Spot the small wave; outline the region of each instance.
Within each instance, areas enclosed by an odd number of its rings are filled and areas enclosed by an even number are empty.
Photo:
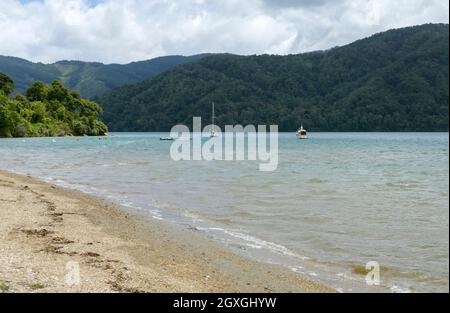
[[[350,276],[344,273],[340,272],[336,274],[336,276],[347,280],[356,280],[356,278]]]
[[[289,268],[294,272],[298,273],[303,274],[305,273],[303,269],[304,269],[304,268],[300,266],[297,266]]]
[[[243,240],[262,247],[274,252],[284,255],[293,257],[298,258],[302,260],[306,260],[309,258],[302,256],[301,256],[293,252],[287,248],[281,245],[266,241],[255,237],[237,232],[230,231],[228,230],[224,230],[224,233],[230,236]]]
[[[395,285],[394,285],[390,287],[389,290],[394,293],[411,293],[412,291],[408,288],[402,287]]]
[[[263,248],[262,246],[249,243],[246,244],[246,245],[251,248],[257,249],[261,249]]]
[[[131,208],[134,208],[134,202],[121,202],[120,204],[123,206]]]
[[[224,231],[224,229],[223,228],[215,227],[206,227],[208,228],[202,227],[196,227],[200,230],[205,230],[220,231]]]
[[[421,184],[417,181],[399,181],[397,182],[389,182],[385,184],[387,187],[405,189],[419,187],[419,184]]]
[[[162,217],[161,211],[157,210],[150,210],[150,215],[151,213],[152,218],[159,220],[164,220],[163,215]]]

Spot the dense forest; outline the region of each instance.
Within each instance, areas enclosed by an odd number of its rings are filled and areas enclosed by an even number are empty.
[[[321,51],[296,55],[280,56],[265,55],[257,56],[213,55],[192,63],[177,66],[157,76],[133,85],[122,87],[98,99],[105,111],[103,118],[113,131],[167,131],[177,123],[191,125],[193,116],[202,116],[205,121],[209,121],[212,101],[216,103],[217,124],[278,124],[281,131],[293,131],[303,124],[311,131],[448,131],[449,89],[449,24],[428,24],[419,26],[387,31],[342,47]]]
[[[111,64],[107,65],[100,63],[73,61],[62,61],[51,64],[35,63],[18,58],[12,57],[0,56],[0,71],[11,77],[15,83],[15,90],[19,92],[25,92],[28,87],[36,81],[41,81],[49,84],[55,80],[59,80],[69,88],[79,92],[83,97],[90,98],[101,95],[123,85],[135,83],[147,78],[155,76],[177,65],[198,60],[207,55],[206,54],[187,57],[181,56],[169,56],[161,57],[145,61],[135,62],[123,65],[117,64]]]
[[[50,86],[42,82],[36,82],[26,91],[26,95],[18,94],[11,96],[14,89],[14,83],[12,79],[3,73],[0,73],[0,137],[29,137],[82,135],[97,136],[102,136],[106,134],[108,130],[105,124],[98,119],[102,112],[100,106],[93,101],[82,99],[78,93],[69,90],[58,80],[53,81]]]

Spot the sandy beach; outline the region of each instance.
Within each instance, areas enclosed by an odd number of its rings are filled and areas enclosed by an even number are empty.
[[[283,267],[261,263],[240,256],[203,236],[194,230],[173,226],[79,192],[58,187],[33,178],[0,171],[0,292],[220,292],[333,292],[333,289],[308,279]]]

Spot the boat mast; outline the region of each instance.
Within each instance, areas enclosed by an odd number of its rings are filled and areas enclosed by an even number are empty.
[[[212,115],[211,130],[211,134],[213,135],[215,134],[214,129],[215,112],[215,105],[213,101],[212,103]]]

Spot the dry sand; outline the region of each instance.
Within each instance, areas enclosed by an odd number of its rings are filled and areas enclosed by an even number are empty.
[[[32,178],[0,171],[0,292],[286,292],[333,292],[334,290],[281,267],[257,262],[238,255],[194,231],[163,223],[87,195],[48,184]]]

